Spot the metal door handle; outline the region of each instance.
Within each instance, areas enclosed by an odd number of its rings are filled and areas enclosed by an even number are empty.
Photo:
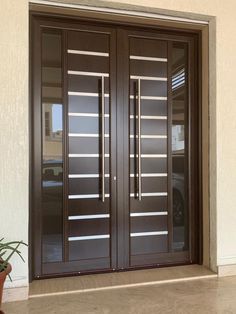
[[[101,81],[101,117],[102,121],[101,122],[102,144],[102,202],[105,202],[105,107],[105,87],[104,76],[102,76]]]
[[[142,197],[142,187],[141,172],[142,174],[141,167],[141,81],[142,80],[138,79],[138,200],[141,201]]]

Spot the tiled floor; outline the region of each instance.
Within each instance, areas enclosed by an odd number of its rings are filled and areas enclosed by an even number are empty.
[[[167,313],[172,314],[176,313],[180,314],[184,313],[215,314],[219,313],[226,314],[236,314],[236,277],[226,277],[221,279],[216,278],[188,281],[138,287],[133,287],[81,293],[76,294],[60,295],[37,298],[33,298],[27,301],[3,304],[3,309],[6,314],[26,314],[31,313],[36,314],[43,313],[50,314],[54,313],[73,314],[111,314],[133,314],[163,314]]]
[[[124,272],[120,272],[108,273],[62,278],[42,280],[37,280],[30,284],[30,297],[41,296],[46,296],[52,294],[60,294],[80,292],[90,292],[96,290],[102,290],[112,288],[142,285],[158,284],[171,281],[172,282],[179,280],[189,280],[197,278],[203,278],[215,276],[217,275],[202,266],[198,265],[189,265],[185,266],[171,267],[161,268],[140,270]]]

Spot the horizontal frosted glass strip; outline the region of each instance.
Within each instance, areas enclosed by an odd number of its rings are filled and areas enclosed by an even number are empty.
[[[166,192],[155,192],[151,193],[144,193],[140,194],[144,197],[159,196],[166,196],[169,194]],[[134,193],[130,193],[130,197],[134,197],[137,195]]]
[[[66,51],[70,54],[86,55],[94,56],[109,57],[109,53],[98,52],[90,51],[74,50],[69,49]]]
[[[163,235],[168,235],[168,231],[154,231],[152,232],[146,232],[134,233],[130,233],[130,236],[133,237],[139,237],[148,236]]]
[[[130,216],[133,217],[138,217],[153,216],[164,216],[168,215],[168,212],[166,211],[162,211],[164,212],[147,212],[131,213]]]
[[[167,158],[167,154],[141,154],[141,158]],[[134,158],[134,154],[130,154],[130,158]],[[138,157],[138,154],[136,154],[136,157]]]
[[[101,136],[102,135],[96,134],[92,134],[76,133],[69,133],[68,136],[71,137],[82,137],[97,138]],[[109,138],[109,134],[104,134],[104,137]]]
[[[167,173],[143,173],[142,172],[141,177],[167,177]],[[135,174],[130,174],[130,177],[138,177],[138,173],[137,175]]]
[[[141,135],[141,139],[167,139],[167,135]],[[134,135],[130,135],[130,138],[134,138]],[[138,135],[136,135],[136,138],[138,138]]]
[[[95,199],[100,197],[100,195],[98,194],[81,194],[77,195],[69,195],[68,198],[71,199]],[[111,196],[109,194],[105,194],[106,199],[107,198]]]
[[[139,80],[137,79],[144,80],[159,81],[167,81],[167,78],[165,77],[159,77],[143,76],[139,76],[131,75],[130,78],[132,79]]]
[[[102,176],[98,174],[69,174],[69,175],[68,177],[72,179],[75,178],[98,178]],[[110,176],[109,174],[105,174],[105,177],[109,178]]]
[[[130,59],[134,60],[138,60],[151,61],[163,62],[167,62],[167,58],[162,58],[152,57],[138,56],[132,55],[131,54]]]
[[[167,100],[167,97],[155,96],[141,96],[141,100]],[[134,99],[134,95],[130,95],[130,99]]]
[[[68,91],[68,95],[71,96],[78,96],[93,97],[98,97],[101,96],[97,93],[92,93],[80,92],[76,92]],[[109,97],[109,94],[106,94],[103,96],[108,97]]]
[[[70,116],[75,117],[93,117],[98,118],[100,115],[97,113],[71,113],[73,112],[67,114]],[[104,117],[107,118],[109,117],[109,114],[104,114]]]
[[[141,119],[148,120],[167,120],[167,116],[151,116],[141,115]],[[130,119],[134,119],[134,115],[130,115]],[[138,119],[138,117],[136,114],[136,119]]]
[[[76,71],[68,70],[68,74],[71,75],[89,76],[102,77],[109,77],[109,73],[95,72],[90,72],[80,71]]]
[[[91,158],[98,158],[102,156],[99,154],[69,154],[68,156],[71,158],[88,158],[86,157]],[[105,154],[105,157],[109,157],[110,156],[109,154]]]
[[[95,219],[101,219],[108,218],[111,216],[108,214],[99,214],[97,215],[85,215],[69,216],[68,219],[71,220],[80,220]]]
[[[68,240],[71,241],[77,241],[90,240],[101,239],[105,239],[110,238],[110,235],[108,234],[104,235],[97,235],[85,236],[73,237],[69,237]]]

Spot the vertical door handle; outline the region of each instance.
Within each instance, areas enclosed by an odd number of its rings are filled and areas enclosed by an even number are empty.
[[[102,167],[101,165],[102,171],[102,179],[101,177],[102,183],[102,202],[105,202],[105,83],[104,76],[102,76],[101,81],[101,133],[102,139],[101,137],[102,151]]]
[[[142,80],[138,79],[138,200],[141,201],[142,197],[142,180],[141,176],[142,172],[141,167],[141,81]]]

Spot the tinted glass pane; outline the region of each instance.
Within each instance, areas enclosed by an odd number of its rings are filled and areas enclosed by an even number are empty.
[[[187,160],[186,145],[187,145],[186,138],[186,124],[187,114],[186,110],[187,102],[187,82],[186,78],[187,68],[187,46],[183,43],[177,43],[173,45],[172,66],[172,177],[173,199],[173,250],[176,251],[188,250],[188,213],[186,187]]]
[[[43,146],[42,167],[42,203],[43,225],[42,252],[43,258],[43,262],[54,262],[62,260],[62,246],[63,236],[62,238],[63,226],[62,222],[63,216],[63,151],[62,147],[63,129],[63,123],[62,84],[61,43],[61,35],[56,33],[44,33],[42,36],[42,121],[43,125],[42,130],[42,142]]]

